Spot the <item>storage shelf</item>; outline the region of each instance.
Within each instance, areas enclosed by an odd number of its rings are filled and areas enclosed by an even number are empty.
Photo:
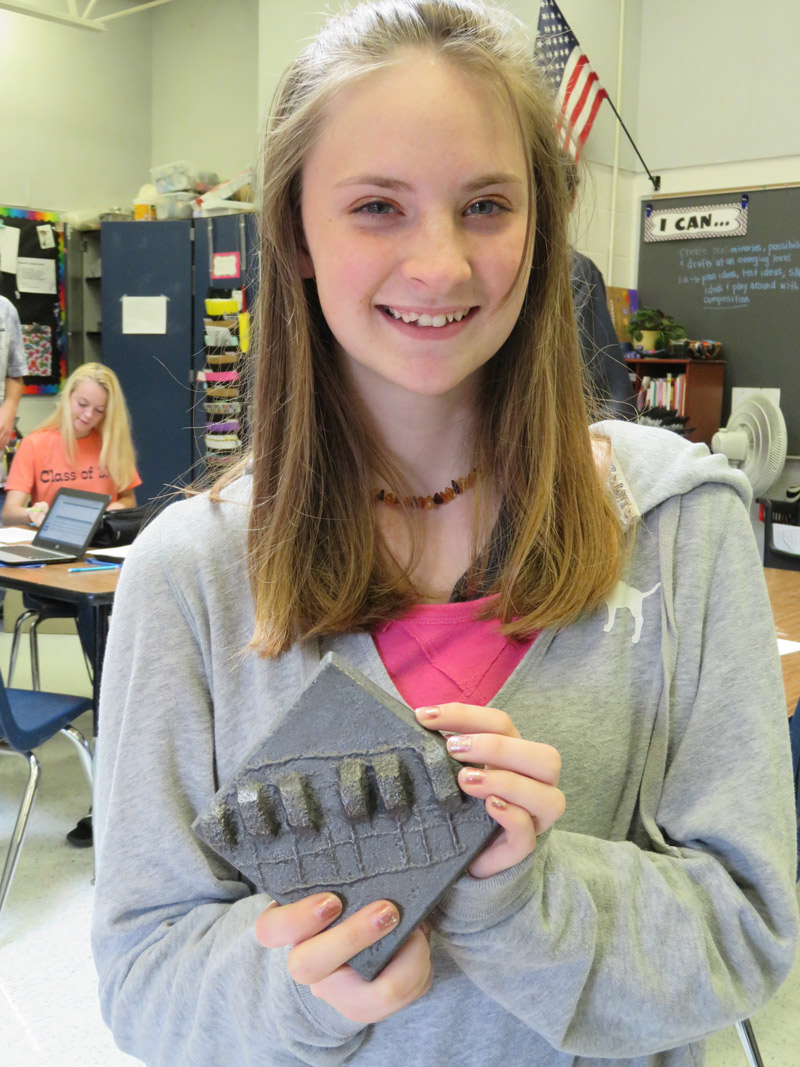
[[[689,425],[695,428],[688,436],[689,440],[705,443],[710,446],[712,437],[720,427],[725,369],[725,361],[720,359],[708,360],[697,360],[686,358],[643,357],[626,358],[626,363],[635,373],[637,393],[644,377],[659,378],[677,374],[685,374],[685,412],[689,419]]]
[[[67,350],[68,373],[74,371],[80,364],[90,361],[100,361],[102,357],[100,313],[102,281],[100,230],[81,231],[67,225],[66,256],[66,308],[68,343]]]

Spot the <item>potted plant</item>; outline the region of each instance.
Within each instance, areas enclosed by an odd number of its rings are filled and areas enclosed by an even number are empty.
[[[627,329],[635,346],[640,346],[643,350],[658,351],[668,349],[670,340],[680,340],[686,338],[686,333],[683,327],[675,322],[673,318],[659,309],[647,308],[640,308],[631,314]]]

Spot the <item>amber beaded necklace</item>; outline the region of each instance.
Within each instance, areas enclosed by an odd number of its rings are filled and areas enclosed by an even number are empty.
[[[452,480],[449,486],[444,489],[427,496],[412,496],[401,499],[394,494],[384,489],[377,490],[374,494],[375,503],[381,503],[391,506],[400,506],[406,508],[431,509],[448,503],[474,486],[478,477],[477,468],[473,468],[466,476]]]

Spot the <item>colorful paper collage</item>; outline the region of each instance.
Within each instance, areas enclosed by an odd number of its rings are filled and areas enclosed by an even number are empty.
[[[23,343],[27,359],[28,368],[27,377],[49,377],[52,373],[53,352],[52,331],[50,327],[37,324],[23,324],[22,329]]]
[[[48,241],[43,239],[43,224],[50,224],[56,248],[55,252],[57,296],[49,297],[22,293],[22,297],[41,303],[47,302],[50,312],[42,308],[28,317],[21,311],[22,326],[36,326],[41,318],[52,323],[43,327],[49,331],[51,343],[49,371],[42,357],[44,338],[38,338],[34,346],[34,353],[30,361],[31,373],[25,378],[24,393],[29,394],[52,394],[58,392],[66,377],[65,286],[65,248],[63,228],[58,213],[0,206],[0,222],[24,230],[31,226],[36,234],[35,248],[37,256],[51,251]],[[17,300],[13,285],[13,276],[4,272],[1,291],[17,305]],[[4,284],[10,278],[10,284]]]

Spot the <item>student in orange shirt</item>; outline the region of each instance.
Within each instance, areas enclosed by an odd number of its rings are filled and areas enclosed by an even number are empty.
[[[65,486],[110,494],[112,499],[109,510],[136,506],[135,488],[142,483],[135,466],[136,460],[127,409],[118,378],[110,368],[98,363],[88,363],[79,367],[67,380],[54,411],[43,423],[22,440],[9,472],[2,518],[4,524],[32,523],[39,527],[58,490]]]

